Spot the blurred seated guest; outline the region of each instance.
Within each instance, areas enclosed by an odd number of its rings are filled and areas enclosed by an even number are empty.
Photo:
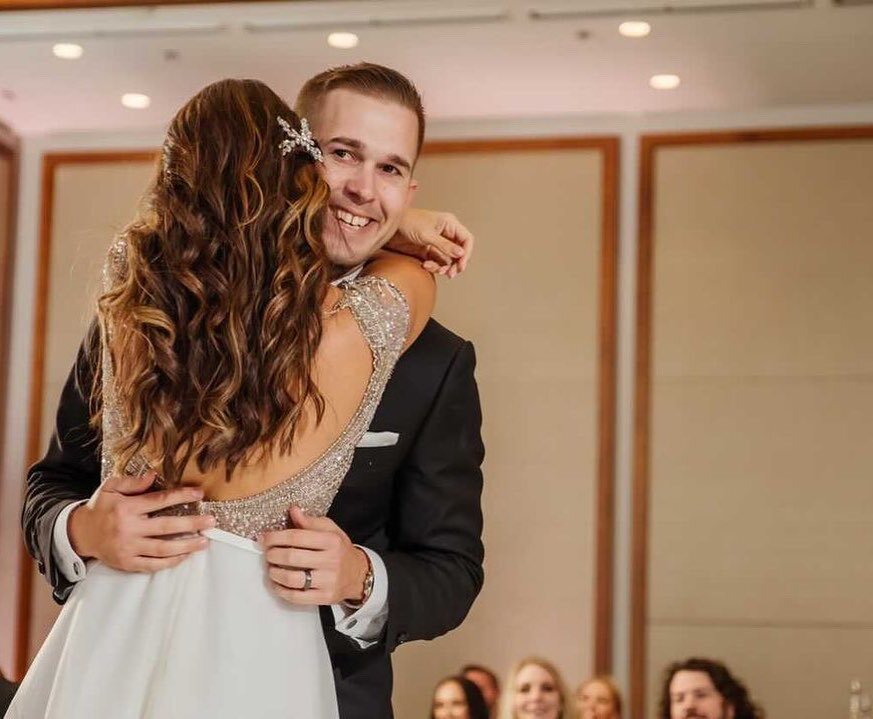
[[[472,681],[461,676],[452,676],[440,681],[435,688],[432,703],[431,719],[489,719],[489,712],[486,703],[477,685]]]
[[[576,707],[578,716],[582,719],[621,719],[622,701],[619,690],[613,679],[608,676],[596,676],[580,685],[576,693]]]
[[[463,667],[461,671],[461,675],[476,684],[482,694],[491,716],[496,717],[499,695],[500,697],[500,686],[499,681],[495,673],[486,667],[478,664],[468,664]]]
[[[665,672],[658,719],[765,719],[764,711],[753,703],[744,684],[738,679],[721,662],[704,658],[690,658],[684,661],[672,663]]]
[[[570,719],[573,715],[572,707],[569,703],[565,684],[557,668],[550,662],[539,657],[529,657],[514,665],[506,679],[500,701],[499,719]]]
[[[18,686],[17,684],[6,679],[6,678],[0,671],[0,717],[4,716],[11,703]]]

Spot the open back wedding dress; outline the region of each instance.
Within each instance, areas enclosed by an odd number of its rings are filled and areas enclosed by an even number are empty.
[[[410,310],[400,292],[384,278],[367,277],[343,283],[339,309],[349,308],[372,352],[373,368],[363,399],[345,429],[322,455],[297,474],[261,493],[239,499],[183,505],[178,511],[213,513],[217,527],[203,533],[211,540],[207,549],[193,554],[178,566],[151,574],[126,573],[92,561],[86,576],[76,586],[26,676],[6,717],[18,719],[275,719],[327,719],[338,716],[333,676],[317,607],[291,606],[270,592],[262,553],[254,538],[261,531],[288,527],[288,506],[297,505],[313,516],[325,515],[350,465],[355,447],[369,425],[406,338]],[[116,399],[111,363],[104,362],[103,479],[115,464],[111,448],[123,421]],[[107,266],[107,282],[125,266],[123,243],[114,245]],[[138,473],[144,466],[136,461],[126,468]]]

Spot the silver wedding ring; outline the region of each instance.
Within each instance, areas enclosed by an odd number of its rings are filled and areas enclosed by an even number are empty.
[[[309,569],[303,569],[304,577],[304,583],[301,589],[302,591],[306,591],[310,589],[312,585],[312,571]]]

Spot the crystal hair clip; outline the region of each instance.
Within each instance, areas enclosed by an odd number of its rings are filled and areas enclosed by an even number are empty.
[[[301,127],[300,131],[293,129],[287,121],[281,117],[277,117],[278,122],[283,131],[288,137],[281,142],[279,146],[283,156],[293,152],[297,146],[309,153],[316,162],[323,162],[323,154],[317,143],[313,137],[307,120],[301,117]]]

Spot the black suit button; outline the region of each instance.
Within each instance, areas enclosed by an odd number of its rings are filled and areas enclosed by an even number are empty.
[[[409,637],[407,632],[400,632],[397,636],[397,645],[402,644],[408,641]]]

